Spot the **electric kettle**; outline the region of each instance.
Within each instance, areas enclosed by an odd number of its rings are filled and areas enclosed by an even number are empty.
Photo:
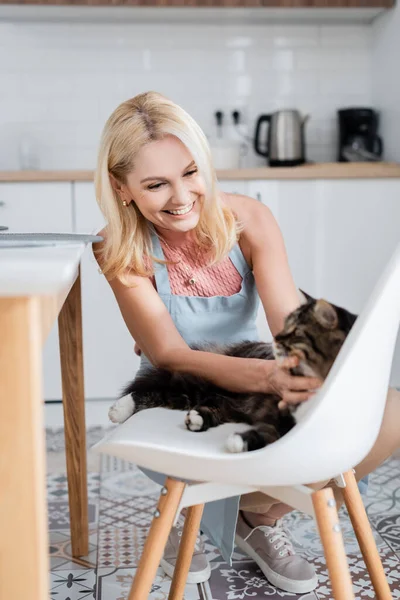
[[[302,164],[306,162],[305,149],[305,139],[304,128],[309,116],[302,117],[297,110],[281,110],[268,115],[261,115],[257,120],[254,139],[254,148],[255,152],[267,158],[270,166],[294,166]],[[261,130],[263,123],[268,123],[268,132],[261,137]]]

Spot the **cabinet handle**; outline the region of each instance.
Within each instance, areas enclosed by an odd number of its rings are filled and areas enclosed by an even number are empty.
[[[0,207],[1,207],[5,206],[5,202],[4,201],[0,201]]]
[[[261,202],[262,198],[261,199],[261,195],[258,191],[256,194],[256,199]]]

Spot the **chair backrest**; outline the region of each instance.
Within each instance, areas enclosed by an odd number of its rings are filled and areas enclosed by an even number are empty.
[[[289,444],[294,441],[299,449],[304,444],[310,451],[319,452],[325,463],[331,463],[334,470],[338,469],[336,474],[354,466],[366,456],[372,447],[378,435],[383,416],[390,375],[393,356],[400,320],[400,245],[399,245],[375,287],[367,303],[346,340],[320,392],[301,409],[298,426],[280,440]]]
[[[230,455],[222,450],[228,424],[204,434],[211,437],[219,435],[220,452],[211,444],[210,449],[196,433],[186,455],[184,451],[190,439],[179,437],[181,446],[176,447],[172,441],[173,429],[177,417],[172,413],[168,416],[172,424],[167,436],[163,428],[164,438],[160,446],[160,435],[151,443],[143,435],[139,442],[132,440],[131,419],[117,429],[117,440],[108,440],[105,451],[140,463],[137,457],[146,450],[147,465],[154,470],[163,469],[177,476],[190,478],[194,472],[197,480],[248,485],[261,489],[265,486],[277,486],[310,483],[329,479],[357,465],[370,451],[379,432],[384,410],[394,349],[400,318],[400,245],[379,281],[341,350],[322,388],[314,398],[301,405],[298,425],[276,442],[258,451]],[[145,419],[147,411],[138,414],[137,419]],[[178,461],[179,469],[167,470]]]

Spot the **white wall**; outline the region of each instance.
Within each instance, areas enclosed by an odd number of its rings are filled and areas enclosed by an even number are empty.
[[[19,23],[0,23],[0,170],[20,168],[18,147],[25,135],[35,144],[41,168],[93,168],[101,129],[112,110],[122,101],[142,91],[153,89],[165,93],[193,114],[208,135],[215,135],[212,117],[214,111],[245,107],[251,136],[257,115],[280,108],[294,107],[311,114],[307,129],[308,158],[318,161],[336,159],[336,108],[354,105],[371,105],[370,70],[370,26],[336,26],[197,25],[180,24],[167,26],[143,24]],[[263,159],[251,153],[248,164],[263,164]]]
[[[385,14],[374,22],[372,28],[371,51],[371,74],[373,83],[372,90],[372,97],[373,103],[381,112],[381,123],[380,130],[385,146],[385,160],[400,161],[400,69],[399,65],[400,55],[400,7],[398,3],[394,9]]]

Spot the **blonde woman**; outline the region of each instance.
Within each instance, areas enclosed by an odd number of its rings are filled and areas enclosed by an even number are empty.
[[[292,376],[288,372],[295,359],[288,359],[280,367],[273,361],[229,357],[190,349],[190,343],[209,341],[224,343],[258,338],[255,320],[260,298],[273,336],[281,329],[286,315],[299,305],[299,296],[290,271],[281,232],[269,209],[251,198],[219,192],[206,138],[197,123],[180,107],[158,93],[148,92],[122,103],[109,118],[103,131],[96,174],[96,196],[107,223],[102,233],[105,242],[95,247],[95,256],[114,293],[126,324],[141,354],[141,366],[152,365],[204,377],[222,387],[232,390],[274,392],[286,402],[297,403],[306,400],[321,385],[318,379]],[[313,566],[296,554],[280,519],[290,508],[260,494],[250,494],[241,498],[233,498],[207,505],[201,526],[220,549],[227,562],[231,561],[234,539],[240,548],[245,538],[255,560],[271,583],[289,592],[304,593],[316,588],[317,579]],[[400,433],[392,425],[399,420],[400,402],[394,391],[390,396],[381,435],[371,455],[361,464],[356,476],[360,478],[398,448]],[[210,578],[210,568],[199,537],[189,574],[189,582],[198,583]],[[161,565],[170,577],[175,567],[183,517],[170,535]],[[130,398],[124,397],[111,408],[110,417],[117,422],[125,421],[133,412]],[[161,484],[163,475],[150,473]]]

